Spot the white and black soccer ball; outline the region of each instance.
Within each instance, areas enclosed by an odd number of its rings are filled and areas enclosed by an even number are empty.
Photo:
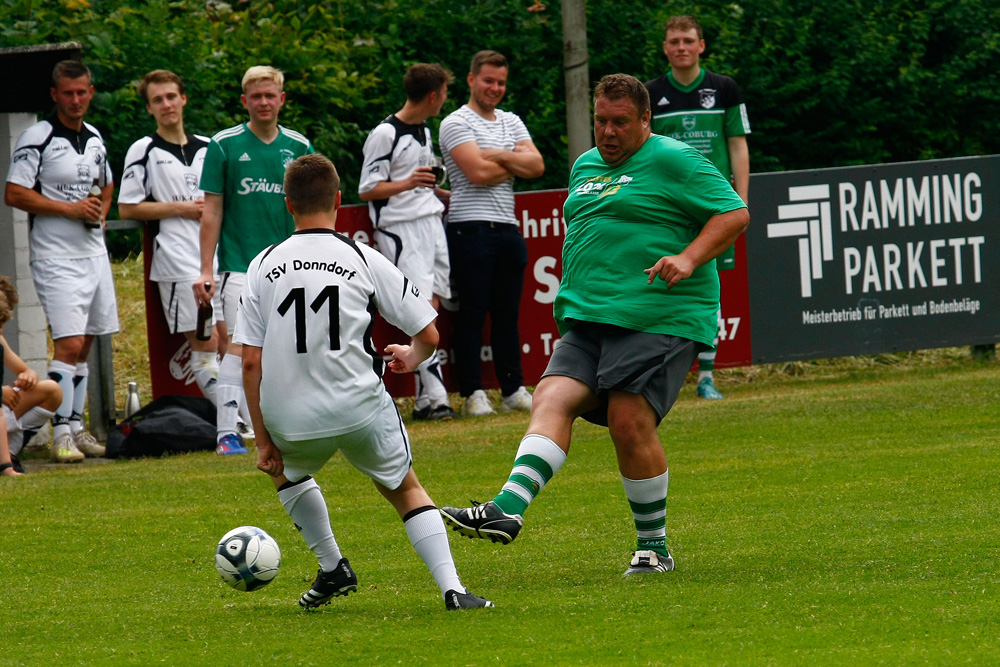
[[[227,532],[219,542],[216,549],[215,560],[216,568],[222,579],[230,586],[241,591],[253,591],[270,583],[278,573],[281,557],[279,546],[275,540],[262,529],[252,526],[243,526]]]

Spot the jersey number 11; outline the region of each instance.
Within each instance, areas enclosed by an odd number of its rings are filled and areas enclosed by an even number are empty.
[[[305,288],[297,287],[290,290],[277,308],[278,314],[283,317],[294,304],[296,348],[298,354],[307,353],[306,306]],[[327,305],[329,323],[330,351],[336,351],[340,349],[339,324],[339,286],[327,285],[319,294],[309,306],[314,313],[318,313],[325,303]]]

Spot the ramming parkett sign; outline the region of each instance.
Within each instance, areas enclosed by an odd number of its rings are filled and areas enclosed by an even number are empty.
[[[747,267],[749,284],[753,361],[759,363],[853,355],[1000,341],[1000,155],[920,162],[752,175],[750,186],[751,225],[747,233]]]

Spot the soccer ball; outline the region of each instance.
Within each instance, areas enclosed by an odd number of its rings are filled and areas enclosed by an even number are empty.
[[[243,526],[227,532],[219,542],[216,549],[215,560],[216,568],[222,579],[230,586],[241,591],[253,591],[270,583],[278,573],[281,557],[279,546],[273,538],[260,528],[249,526]]]

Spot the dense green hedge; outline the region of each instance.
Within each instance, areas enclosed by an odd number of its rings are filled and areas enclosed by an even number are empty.
[[[250,64],[272,64],[286,71],[289,100],[281,122],[303,132],[339,166],[347,202],[355,201],[362,145],[370,128],[403,104],[400,80],[408,65],[417,61],[442,62],[458,75],[445,113],[467,100],[465,77],[471,55],[481,47],[503,51],[512,62],[506,107],[523,116],[549,166],[544,179],[519,183],[524,188],[564,188],[567,173],[559,3],[552,0],[544,12],[528,12],[529,0],[242,1],[231,5],[215,0],[61,0],[54,2],[7,0],[0,9],[0,44],[7,46],[78,40],[100,91],[88,119],[104,131],[117,174],[129,143],[152,130],[152,123],[134,89],[134,81],[153,67],[176,70],[188,83],[187,129],[209,135],[246,117],[239,103],[239,78]],[[622,70],[648,80],[667,68],[661,49],[663,20],[673,13],[695,13],[705,26],[708,46],[703,65],[733,76],[743,89],[754,132],[750,141],[752,172],[1000,153],[1000,4],[995,0],[748,0],[744,3],[700,2],[630,3],[590,0],[588,16],[591,79]],[[130,250],[131,238],[112,247],[116,255]]]

